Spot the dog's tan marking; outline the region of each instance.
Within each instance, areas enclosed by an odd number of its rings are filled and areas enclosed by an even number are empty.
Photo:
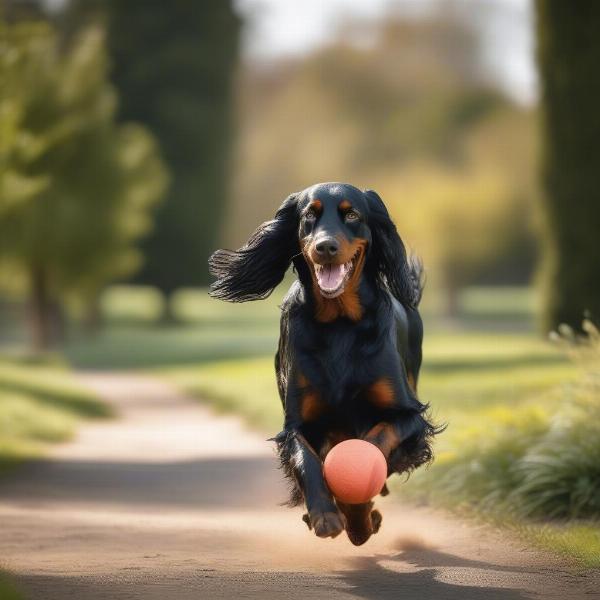
[[[400,444],[401,440],[393,425],[389,423],[381,422],[371,429],[364,438],[365,440],[370,442],[377,446],[382,451],[387,461],[391,452]]]
[[[395,396],[392,385],[389,379],[381,378],[371,385],[367,390],[367,396],[370,402],[379,408],[383,409],[388,408],[394,404]]]
[[[322,211],[323,207],[322,206],[322,202],[318,199],[314,199],[309,205],[309,207],[316,211],[319,215]]]
[[[323,413],[325,406],[321,399],[319,394],[311,385],[307,379],[303,374],[300,374],[298,378],[298,383],[301,390],[300,413],[301,417],[304,422],[314,421],[316,419]]]

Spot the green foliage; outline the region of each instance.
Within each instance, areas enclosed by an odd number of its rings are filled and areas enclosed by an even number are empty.
[[[421,487],[442,495],[453,504],[465,503],[483,510],[500,511],[520,517],[587,518],[600,516],[600,343],[600,335],[588,321],[584,326],[590,338],[569,349],[575,359],[577,378],[541,395],[539,390],[529,394],[527,401],[509,410],[491,412],[460,435],[451,438],[449,450],[433,468],[421,478]]]
[[[577,9],[559,0],[536,0],[537,17],[538,59],[542,90],[543,106],[545,212],[544,232],[546,251],[541,276],[545,294],[544,327],[549,331],[563,322],[577,328],[586,309],[595,318],[600,317],[600,280],[598,276],[598,257],[600,253],[600,192],[597,179],[600,166],[600,147],[597,142],[600,135],[600,80],[597,67],[600,57],[600,4],[589,0],[578,3]]]
[[[105,417],[109,415],[108,409],[87,392],[79,388],[72,380],[65,368],[59,364],[39,364],[3,357],[0,361],[0,470],[13,464],[18,461],[38,455],[46,444],[67,439],[71,436],[78,421],[83,418],[92,418]]]
[[[166,174],[153,139],[147,131],[136,125],[115,126],[116,96],[107,79],[107,61],[101,30],[89,29],[77,36],[70,47],[62,49],[54,32],[44,24],[21,23],[13,26],[2,25],[0,70],[4,82],[0,106],[0,126],[5,133],[0,144],[0,265],[13,284],[15,272],[21,276],[22,286],[29,289],[33,301],[41,306],[70,295],[85,301],[92,299],[107,281],[130,273],[139,266],[140,257],[132,243],[151,227],[149,210],[160,197],[166,182]]]
[[[227,197],[227,167],[231,134],[231,117],[232,77],[238,54],[239,21],[233,12],[230,0],[213,0],[201,2],[185,0],[176,3],[146,2],[142,0],[107,0],[102,4],[107,8],[110,53],[113,65],[112,77],[120,94],[120,118],[142,122],[157,136],[172,174],[172,183],[165,203],[157,210],[157,227],[144,244],[145,266],[135,281],[155,285],[168,294],[180,286],[204,284],[208,281],[207,258],[214,248]]]
[[[23,596],[19,593],[17,591],[8,577],[0,572],[0,598],[3,600],[22,600]]]
[[[517,502],[525,514],[555,517],[600,517],[600,333],[590,322],[584,322],[583,328],[589,335],[589,340],[578,342],[583,345],[576,349],[576,358],[582,366],[583,372],[579,379],[564,390],[561,409],[552,419],[548,430],[523,456],[515,468],[520,481],[509,499]]]

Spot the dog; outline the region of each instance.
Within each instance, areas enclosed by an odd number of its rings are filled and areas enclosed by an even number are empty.
[[[304,520],[319,538],[335,537],[345,530],[353,545],[361,545],[380,529],[382,517],[371,502],[349,505],[334,499],[323,477],[323,459],[334,445],[349,438],[360,438],[375,444],[386,458],[389,475],[408,472],[432,460],[431,441],[440,430],[429,421],[427,407],[417,398],[417,385],[422,358],[423,323],[417,308],[422,294],[422,266],[420,260],[409,257],[381,197],[373,190],[361,190],[349,184],[333,182],[317,184],[287,197],[272,219],[260,225],[242,248],[235,251],[219,249],[208,259],[211,272],[216,278],[209,291],[212,297],[238,303],[266,298],[281,281],[291,263],[297,276],[281,305],[280,340],[275,359],[275,371],[284,413],[283,430],[274,437],[282,468],[291,485],[289,506],[306,505]],[[385,485],[381,495],[389,493]]]

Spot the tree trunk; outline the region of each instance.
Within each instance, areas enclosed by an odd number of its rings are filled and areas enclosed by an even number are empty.
[[[37,265],[33,265],[30,271],[30,321],[32,340],[32,345],[34,352],[42,352],[48,349],[52,343],[52,324],[51,309],[48,290],[46,274],[42,266]]]
[[[600,186],[598,181],[600,167],[600,2],[585,0],[573,3],[562,0],[536,0],[537,22],[537,56],[540,74],[542,94],[544,148],[543,169],[545,192],[545,254],[541,272],[544,289],[543,325],[546,330],[555,328],[559,323],[566,323],[579,330],[586,310],[596,321],[600,316]]]
[[[103,325],[103,317],[99,300],[99,294],[96,294],[93,299],[89,301],[85,308],[85,311],[83,319],[83,328],[86,334],[92,336],[97,334]]]
[[[160,324],[164,326],[174,325],[178,323],[178,319],[177,316],[173,310],[172,297],[173,296],[172,292],[163,293],[164,297],[164,301],[160,317]]]

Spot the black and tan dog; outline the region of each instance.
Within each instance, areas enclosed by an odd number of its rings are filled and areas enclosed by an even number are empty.
[[[364,438],[380,448],[387,460],[388,474],[408,472],[433,458],[429,441],[438,431],[427,419],[426,406],[417,399],[416,390],[422,354],[422,322],[417,309],[421,294],[421,270],[419,262],[408,259],[402,242],[382,200],[374,191],[362,191],[346,183],[320,183],[288,197],[271,220],[260,225],[243,247],[236,251],[217,250],[210,259],[211,271],[217,279],[211,289],[211,295],[234,303],[265,298],[280,283],[291,262],[298,276],[282,304],[280,341],[274,364],[285,415],[283,429],[275,438],[283,468],[292,485],[290,505],[306,504],[305,522],[321,537],[335,537],[345,529],[352,543],[361,545],[380,528],[381,515],[372,504],[344,505],[333,498],[323,478],[322,461],[333,445],[347,438]]]

